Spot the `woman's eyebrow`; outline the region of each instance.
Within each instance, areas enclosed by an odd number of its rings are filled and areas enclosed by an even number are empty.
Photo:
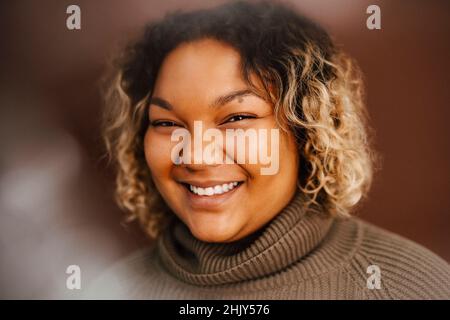
[[[245,96],[252,95],[259,97],[259,95],[257,95],[252,91],[248,89],[244,89],[242,90],[237,90],[220,96],[215,99],[213,103],[211,103],[209,107],[212,108],[216,108],[224,105],[234,100],[235,99]],[[174,108],[173,107],[169,102],[162,98],[158,97],[151,97],[149,105],[151,105],[152,104],[158,106],[167,110],[171,110]]]
[[[244,90],[240,90],[234,91],[218,97],[215,100],[210,106],[212,108],[216,108],[224,105],[230,102],[235,99],[245,96],[252,95],[256,95],[251,90],[247,89],[242,89]]]
[[[153,104],[154,105],[156,105],[160,107],[168,110],[172,110],[173,108],[171,104],[167,101],[161,98],[157,97],[152,97],[150,100],[149,106]]]

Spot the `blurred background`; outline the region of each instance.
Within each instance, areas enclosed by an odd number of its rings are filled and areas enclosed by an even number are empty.
[[[66,267],[72,264],[80,265],[83,288],[113,262],[148,243],[145,236],[136,225],[123,225],[123,215],[113,202],[113,175],[104,158],[99,129],[101,107],[99,80],[112,53],[140,31],[145,23],[175,9],[187,10],[214,6],[225,1],[174,0],[156,1],[151,0],[31,1],[1,1],[0,9],[0,298],[59,298],[70,299],[80,297],[82,290],[66,290]],[[356,214],[364,219],[420,243],[450,262],[450,126],[449,89],[450,1],[291,0],[300,11],[323,25],[343,48],[358,61],[366,77],[368,107],[372,125],[376,131],[376,147],[383,157],[382,170],[378,172],[369,198]],[[66,27],[66,9],[71,3],[81,7],[81,30],[70,31]],[[366,7],[376,3],[381,9],[381,30],[368,30],[366,26]]]

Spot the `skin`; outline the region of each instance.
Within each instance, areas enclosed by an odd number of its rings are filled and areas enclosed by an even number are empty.
[[[180,45],[166,57],[159,71],[155,85],[149,109],[150,124],[144,139],[145,156],[155,184],[162,197],[177,216],[184,222],[195,237],[205,242],[231,242],[244,238],[261,228],[276,216],[291,200],[296,190],[299,164],[298,152],[293,134],[280,130],[279,149],[280,156],[278,173],[274,175],[261,175],[260,168],[268,166],[260,164],[239,164],[235,162],[230,164],[174,164],[171,159],[171,150],[178,143],[171,141],[171,133],[178,128],[185,128],[193,134],[194,121],[202,121],[203,129],[216,128],[225,133],[225,129],[267,129],[278,128],[273,110],[273,105],[255,94],[248,93],[234,98],[218,106],[210,106],[219,97],[235,91],[250,89],[241,76],[240,67],[240,55],[231,45],[211,39],[202,39]],[[187,181],[200,186],[206,186],[220,182],[241,181],[237,188],[228,194],[223,194],[214,199],[201,200],[207,196],[193,195],[182,183]],[[254,82],[258,85],[258,79],[253,78]],[[248,146],[254,149],[259,146]]]

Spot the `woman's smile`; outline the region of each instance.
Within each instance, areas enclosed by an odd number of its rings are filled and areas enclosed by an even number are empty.
[[[233,201],[238,201],[238,195],[242,188],[244,181],[235,180],[231,181],[206,180],[202,181],[198,180],[191,180],[180,182],[183,190],[183,194],[189,207],[194,210],[204,209],[205,210],[219,210],[226,206]]]

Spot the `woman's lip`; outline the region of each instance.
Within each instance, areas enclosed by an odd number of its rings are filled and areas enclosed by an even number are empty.
[[[193,193],[187,189],[185,185],[179,184],[184,190],[185,194],[186,194],[189,205],[192,209],[211,209],[218,208],[226,203],[234,195],[240,190],[244,182],[242,182],[235,187],[230,191],[220,194],[215,194],[211,196],[201,196]]]
[[[180,180],[179,183],[189,184],[190,185],[203,188],[212,187],[219,185],[227,184],[235,182],[242,182],[242,180],[229,180],[225,181],[209,180],[204,181],[186,180]]]

